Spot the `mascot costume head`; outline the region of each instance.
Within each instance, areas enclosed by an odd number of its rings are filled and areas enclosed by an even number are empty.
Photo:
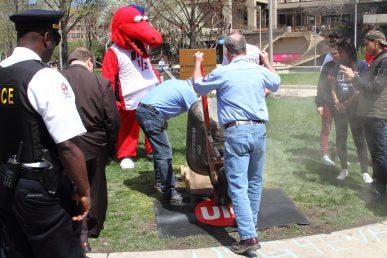
[[[120,8],[116,10],[112,18],[111,27],[111,40],[121,47],[127,49],[132,49],[143,58],[149,57],[149,54],[147,50],[147,46],[153,47],[157,47],[161,45],[162,41],[162,37],[160,33],[150,25],[148,21],[148,17],[144,15],[144,8],[140,6],[134,5],[128,5]]]

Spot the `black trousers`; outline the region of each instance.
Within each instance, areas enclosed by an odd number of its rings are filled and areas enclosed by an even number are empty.
[[[334,116],[336,135],[336,146],[337,154],[340,159],[341,169],[348,169],[347,145],[348,129],[348,124],[350,128],[356,149],[360,165],[360,173],[368,173],[368,152],[364,126],[364,118],[348,112],[344,113],[341,113],[334,109]]]
[[[101,150],[101,155],[86,162],[87,169],[90,186],[90,194],[91,206],[88,217],[87,221],[88,235],[92,237],[98,237],[103,228],[104,223],[106,216],[108,201],[107,185],[105,168],[106,168],[108,154]],[[83,227],[85,229],[87,228]]]
[[[375,179],[375,185],[378,191],[384,193],[386,192],[387,178],[387,149],[385,140],[386,138],[385,134],[386,132],[387,120],[383,119],[368,117],[366,120],[366,124],[365,128],[366,138],[369,150],[370,151],[372,160],[373,176]]]
[[[77,210],[76,204],[71,198],[72,187],[70,181],[66,178],[62,178],[56,195],[51,195],[43,188],[38,180],[20,179],[15,189],[11,190],[3,186],[3,176],[0,172],[0,233],[1,249],[0,253],[1,257],[5,254],[7,258],[17,258],[21,257],[36,258],[80,258],[85,256],[80,241],[80,223],[72,221],[72,217]]]

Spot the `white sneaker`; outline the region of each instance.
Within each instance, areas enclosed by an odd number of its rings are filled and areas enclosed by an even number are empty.
[[[328,155],[324,155],[321,159],[324,165],[331,166],[335,166],[335,163],[330,159]]]
[[[369,174],[367,173],[362,173],[362,177],[365,184],[369,184],[373,182],[373,180]]]
[[[132,159],[130,158],[125,158],[121,160],[120,165],[121,169],[133,169],[134,167],[134,163]]]
[[[344,180],[348,175],[348,170],[346,169],[342,169],[340,173],[337,177],[338,180]]]

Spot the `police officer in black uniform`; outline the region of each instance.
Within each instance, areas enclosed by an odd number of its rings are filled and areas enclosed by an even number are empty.
[[[56,258],[61,257],[72,258],[85,257],[80,241],[80,222],[89,212],[89,200],[90,192],[83,153],[73,142],[80,135],[86,132],[75,106],[74,94],[67,80],[57,71],[44,64],[49,61],[55,47],[60,42],[59,21],[64,12],[33,9],[12,15],[9,19],[15,23],[17,34],[17,46],[10,57],[0,62],[0,235],[0,258],[9,257]]]

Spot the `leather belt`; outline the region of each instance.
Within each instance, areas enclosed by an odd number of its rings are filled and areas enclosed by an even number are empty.
[[[237,121],[233,121],[225,124],[224,127],[226,129],[233,126],[238,125],[246,125],[251,124],[249,125],[258,124],[265,124],[265,121],[263,120],[235,120]]]
[[[140,102],[138,106],[142,108],[144,108],[152,112],[158,113],[158,112],[155,108],[150,105],[145,104],[141,103]]]

